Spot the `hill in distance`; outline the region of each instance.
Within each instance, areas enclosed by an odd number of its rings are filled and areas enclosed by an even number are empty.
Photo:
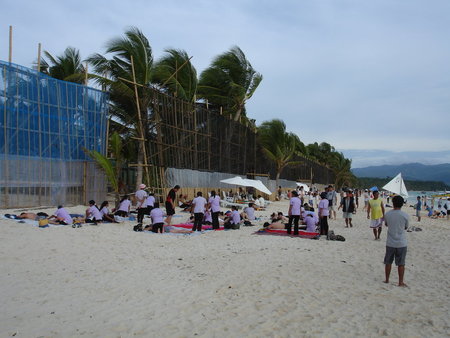
[[[370,166],[369,167],[352,169],[353,174],[358,177],[373,177],[378,178],[395,177],[400,171],[404,180],[425,181],[440,181],[450,185],[450,163],[434,165],[426,165],[419,163],[408,163],[410,164],[394,165]]]

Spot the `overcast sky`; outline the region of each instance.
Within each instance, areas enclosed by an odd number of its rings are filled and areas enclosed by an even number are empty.
[[[296,132],[304,143],[325,141],[347,154],[356,154],[348,150],[385,150],[409,154],[414,151],[426,153],[450,150],[450,0],[444,0],[347,0],[310,0],[294,1],[237,0],[219,1],[170,0],[160,1],[70,1],[7,1],[3,0],[0,14],[0,59],[7,60],[9,25],[14,27],[13,62],[29,67],[37,57],[37,44],[41,42],[44,49],[55,55],[61,54],[68,45],[78,48],[84,58],[95,52],[104,53],[105,42],[121,35],[128,26],[135,26],[142,30],[149,40],[156,59],[160,58],[166,48],[184,49],[193,57],[192,61],[199,74],[208,66],[213,58],[235,45],[241,48],[256,70],[263,74],[264,79],[247,106],[247,115],[258,123],[275,118],[283,118],[289,131]],[[364,159],[364,152],[358,152],[359,160]],[[367,152],[367,158],[373,160],[372,152]],[[406,162],[418,162],[413,159],[404,158]],[[447,156],[442,162],[448,162]]]

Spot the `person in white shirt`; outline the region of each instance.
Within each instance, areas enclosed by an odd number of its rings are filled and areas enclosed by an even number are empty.
[[[260,195],[258,195],[256,200],[255,201],[255,206],[259,209],[264,209],[265,207],[265,202],[264,198]]]
[[[207,203],[206,199],[202,196],[202,192],[197,192],[197,197],[193,199],[192,204],[192,211],[194,214],[194,224],[192,230],[193,231],[201,231],[202,229],[202,224],[204,216],[205,208]]]
[[[49,219],[49,223],[54,224],[69,225],[73,223],[73,220],[70,215],[65,208],[61,205],[60,204],[54,214],[47,219]],[[55,221],[52,220],[55,219]]]
[[[120,200],[119,207],[117,211],[113,214],[121,217],[128,217],[130,212],[131,202],[128,197],[128,195],[124,195],[122,199]]]
[[[97,206],[96,205],[94,200],[90,200],[89,203],[89,207],[86,211],[86,223],[92,223],[97,224],[98,222],[102,222],[102,216]]]
[[[114,217],[114,215],[110,214],[109,207],[108,209],[109,203],[108,201],[104,201],[101,205],[100,208],[100,212],[102,216],[103,221],[116,223],[115,222]]]
[[[212,221],[212,228],[215,229],[219,229],[219,214],[221,209],[220,208],[220,196],[215,194],[217,193],[213,190],[212,189],[211,194],[211,195],[208,200],[209,205],[210,205]]]
[[[146,201],[147,206],[146,207],[146,215],[150,215],[151,210],[154,208],[155,199],[154,194],[152,191],[147,198]]]
[[[162,233],[164,232],[164,212],[159,207],[159,203],[155,202],[151,211],[150,212],[150,217],[152,222],[151,229],[152,232],[157,233],[159,232]],[[150,225],[143,229],[146,230],[150,230]]]
[[[250,223],[256,219],[255,214],[255,210],[253,207],[253,203],[249,202],[248,207],[246,207],[241,215],[244,220],[244,222],[246,222]]]
[[[146,208],[147,206],[147,192],[143,189],[147,188],[145,184],[140,184],[139,186],[139,190],[135,192],[136,204],[136,208],[138,212],[137,218],[137,222],[142,225],[144,216],[147,210]]]

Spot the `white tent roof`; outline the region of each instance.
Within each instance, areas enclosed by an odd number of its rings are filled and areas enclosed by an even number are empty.
[[[262,192],[266,194],[271,195],[272,193],[260,180],[244,179],[248,184],[246,185],[253,187]]]
[[[305,192],[308,192],[309,190],[309,189],[308,185],[305,184],[300,182],[296,182],[297,186],[299,187],[303,187]]]
[[[220,182],[233,185],[246,186],[247,184],[247,183],[242,177],[238,176],[235,177],[221,180],[220,181]]]
[[[237,176],[232,178],[221,180],[219,181],[227,184],[236,185],[249,187],[253,187],[258,190],[264,193],[269,195],[272,194],[270,190],[259,180],[245,179],[239,176]]]
[[[404,182],[402,178],[401,173],[400,173],[395,177],[382,188],[386,190],[394,193],[403,197],[409,197],[408,193],[405,186]]]

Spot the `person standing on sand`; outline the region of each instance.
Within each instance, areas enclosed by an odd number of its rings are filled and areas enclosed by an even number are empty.
[[[202,229],[202,224],[204,216],[205,210],[206,205],[207,203],[206,199],[202,196],[202,192],[198,191],[200,192],[197,192],[197,197],[193,199],[192,204],[192,211],[194,214],[194,222],[193,226],[192,231],[201,231]]]
[[[384,260],[385,268],[385,279],[384,283],[389,283],[389,279],[392,265],[395,257],[395,263],[398,267],[398,273],[399,279],[398,286],[404,287],[408,286],[404,283],[405,261],[407,250],[407,245],[406,230],[409,225],[409,217],[405,212],[401,211],[404,201],[401,196],[394,196],[392,200],[394,209],[389,211],[385,215],[385,224],[388,228],[386,246],[386,252]]]
[[[329,207],[328,205],[329,211],[329,215],[330,219],[333,219],[333,215],[335,220],[336,220],[336,213],[335,206],[337,203],[337,195],[332,185],[329,185],[328,187],[327,198],[329,202]]]
[[[287,233],[291,235],[292,223],[294,223],[294,235],[298,235],[299,233],[299,222],[301,210],[301,201],[296,190],[292,190],[292,196],[290,200],[290,204],[288,212],[289,220],[287,227],[286,225]]]
[[[367,210],[368,206],[369,198],[369,194],[367,189],[366,188],[363,194],[364,205],[363,210]]]
[[[175,213],[175,204],[176,194],[179,190],[181,186],[177,185],[175,187],[170,190],[166,198],[165,204],[167,217],[166,218],[166,224],[169,225],[171,224],[171,219],[172,217]]]
[[[208,200],[209,205],[211,210],[212,222],[212,228],[215,229],[219,229],[219,214],[221,209],[220,208],[220,196],[216,194],[215,190],[211,190],[211,195]]]
[[[416,215],[417,219],[418,217],[418,222],[422,221],[421,220],[421,214],[422,204],[420,196],[417,196],[417,204],[415,205]]]
[[[356,213],[356,207],[353,195],[351,190],[348,190],[344,198],[342,200],[338,208],[338,210],[342,207],[343,212],[343,216],[345,220],[346,228],[354,226],[352,224],[352,215]]]
[[[320,235],[328,235],[328,217],[330,212],[329,209],[329,205],[328,207],[329,202],[327,198],[327,192],[323,192],[319,195],[321,196],[321,200],[319,203],[318,207],[318,211],[320,222]]]
[[[371,220],[370,226],[373,230],[374,235],[376,240],[380,240],[380,235],[382,231],[383,217],[384,219],[385,211],[384,206],[382,201],[379,197],[379,193],[376,189],[372,192],[373,194],[373,199],[370,200],[368,204],[367,214],[367,218]]]
[[[141,224],[143,223],[144,215],[146,214],[147,210],[147,196],[148,198],[147,192],[143,189],[147,188],[145,184],[140,184],[139,187],[139,191],[138,189],[135,193],[137,214],[137,221],[140,225]]]

